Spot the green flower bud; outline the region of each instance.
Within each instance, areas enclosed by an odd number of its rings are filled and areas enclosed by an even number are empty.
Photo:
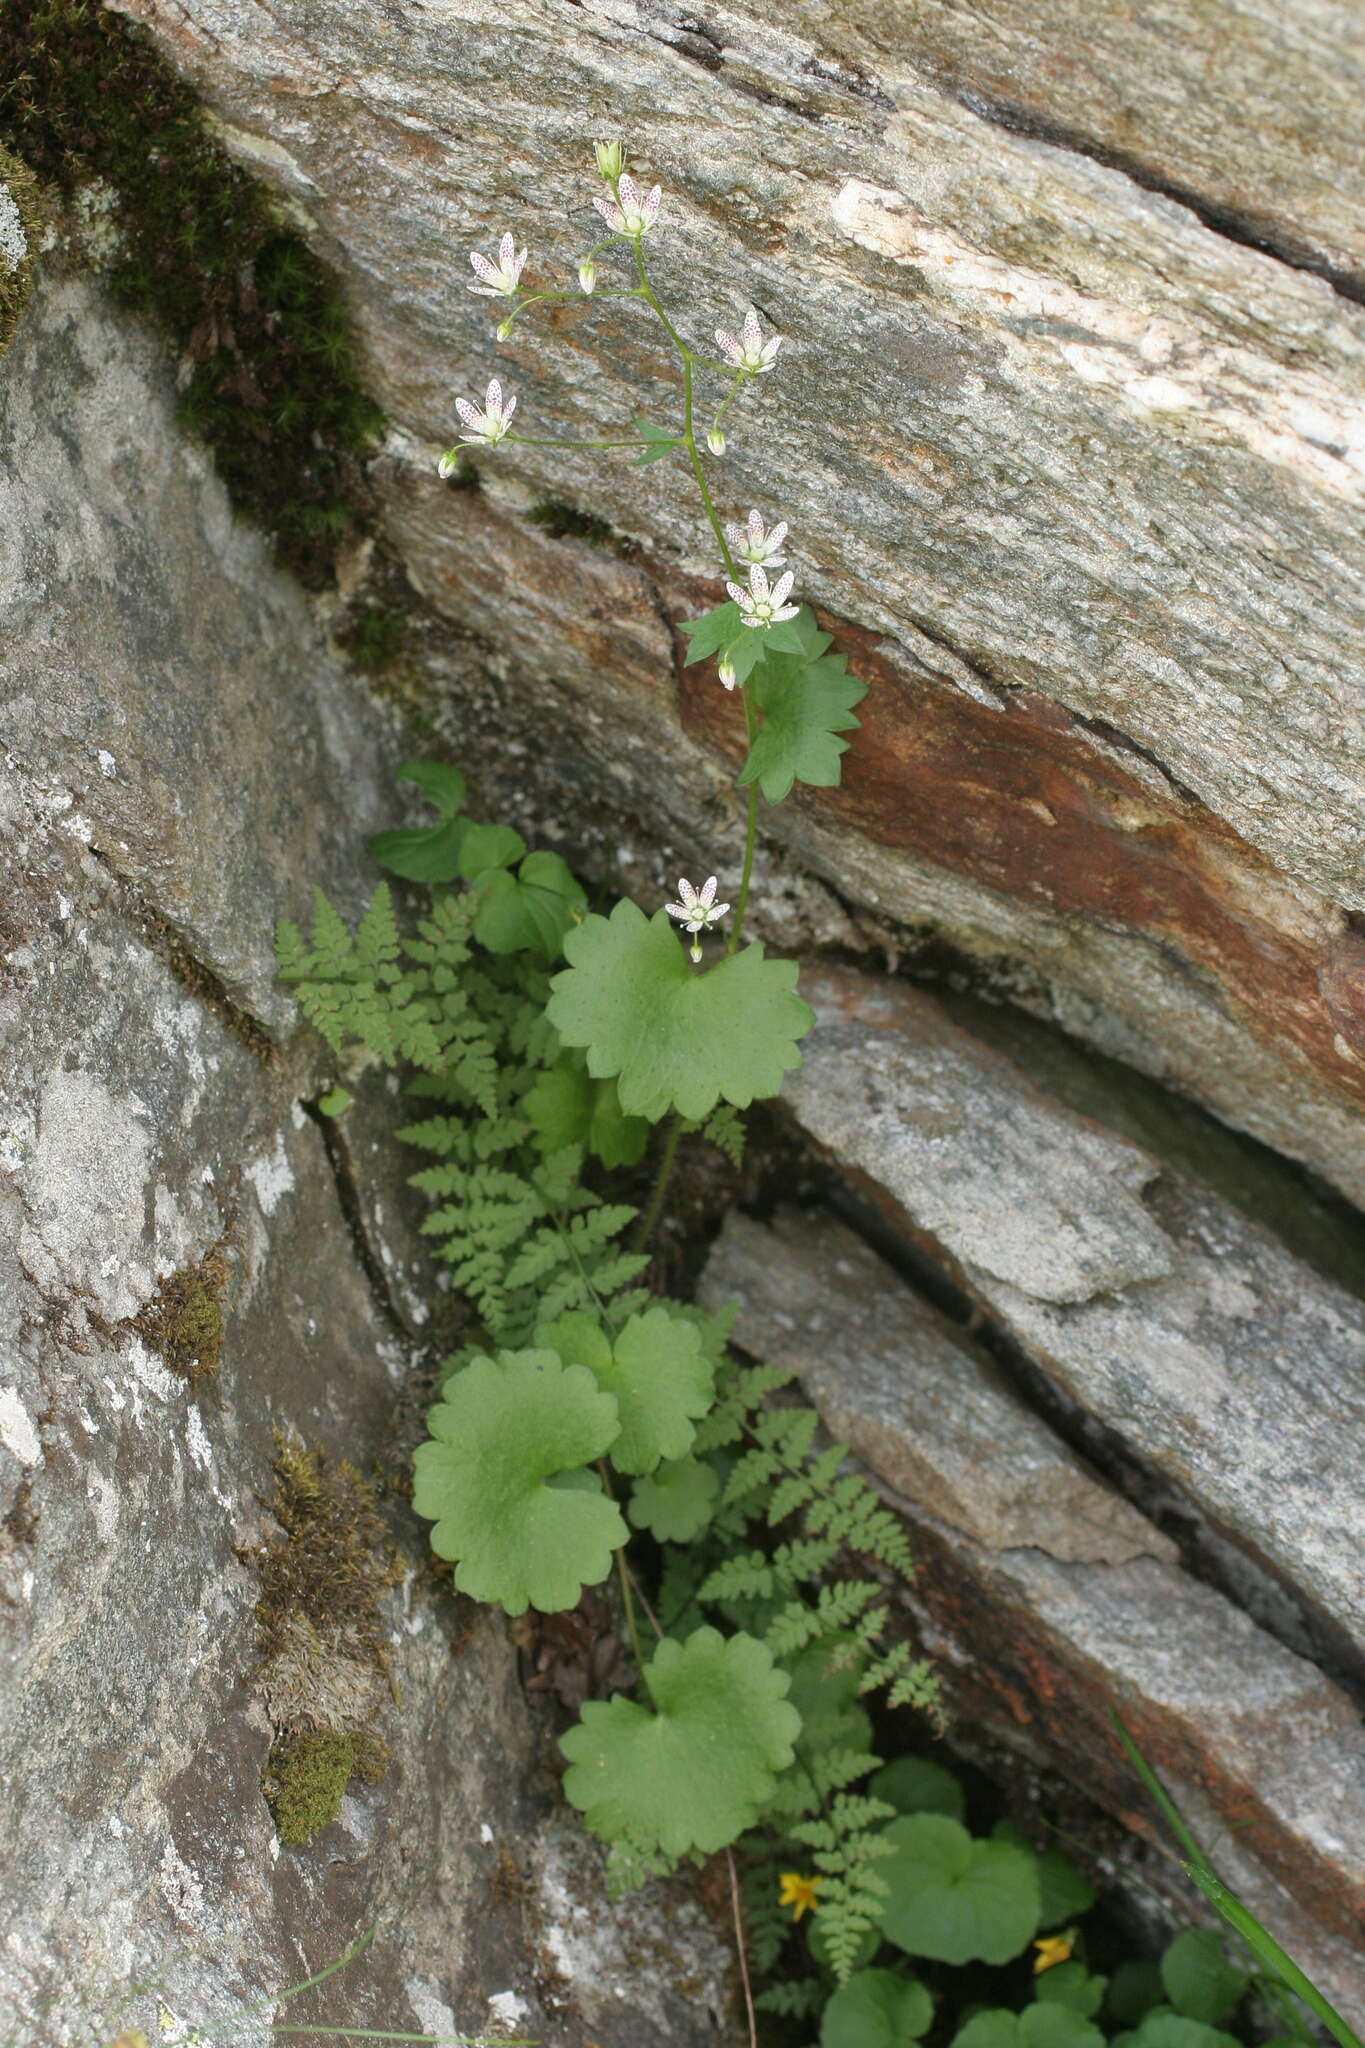
[[[499,325],[496,331],[496,339],[500,342],[505,342],[510,336],[514,320],[510,317]]]
[[[578,266],[578,277],[582,291],[587,295],[591,295],[595,289],[596,275],[595,265],[590,260],[585,258]]]
[[[600,177],[606,182],[614,184],[623,171],[625,160],[624,146],[620,138],[610,141],[596,141],[594,145],[597,169]]]
[[[706,437],[708,446],[712,453],[718,456],[724,453],[726,448],[726,438],[723,430],[713,426],[708,432]]]

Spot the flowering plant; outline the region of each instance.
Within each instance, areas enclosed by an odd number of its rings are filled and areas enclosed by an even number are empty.
[[[455,404],[466,431],[441,461],[441,474],[452,475],[468,443],[633,451],[635,467],[681,456],[691,470],[719,555],[729,599],[683,626],[690,664],[715,656],[718,679],[728,693],[738,690],[748,751],[737,784],[747,792],[743,864],[724,950],[733,955],[742,936],[751,885],[760,794],[772,805],[785,799],[796,782],[819,787],[837,785],[846,733],[858,726],[851,710],[864,693],[805,606],[791,601],[796,579],[784,551],[791,530],[785,517],[769,525],[756,507],[742,524],[718,516],[701,448],[718,458],[727,448],[724,421],[735,398],[775,370],[784,337],[765,333],[757,310],[750,305],[736,335],[717,325],[718,359],[693,348],[664,307],[649,277],[644,244],[665,216],[662,185],[644,191],[627,169],[623,142],[608,139],[595,144],[597,171],[606,189],[591,201],[610,233],[575,258],[579,290],[522,287],[527,254],[510,231],[502,234],[497,265],[479,252],[471,253],[472,293],[510,302],[496,332],[504,340],[519,316],[538,303],[633,298],[654,316],[680,362],[681,418],[673,431],[636,419],[633,433],[578,439],[513,432],[509,425],[518,400],[492,379],[482,409],[463,396]],[[691,959],[701,965],[703,933],[718,928],[724,911],[711,910],[716,889],[698,899],[680,884],[681,905],[668,910],[691,938]],[[597,259],[610,249],[624,254],[632,282],[601,290]],[[699,394],[709,378],[721,386],[708,427],[699,426]],[[692,914],[703,898],[709,915]]]

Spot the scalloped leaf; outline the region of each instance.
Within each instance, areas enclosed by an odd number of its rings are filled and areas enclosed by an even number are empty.
[[[610,1169],[639,1162],[648,1144],[650,1126],[644,1118],[625,1116],[614,1079],[594,1080],[588,1075],[581,1051],[573,1050],[540,1074],[521,1102],[542,1151],[553,1154],[569,1144],[583,1147]]]
[[[647,1530],[660,1542],[685,1543],[693,1541],[709,1524],[719,1497],[720,1485],[716,1472],[708,1463],[686,1456],[661,1463],[652,1474],[641,1477],[634,1488],[627,1516],[636,1527]]]
[[[414,1508],[434,1524],[430,1541],[436,1554],[455,1563],[455,1587],[475,1599],[500,1604],[513,1617],[530,1606],[546,1613],[574,1607],[585,1585],[598,1584],[610,1574],[614,1551],[628,1539],[625,1524],[588,1465],[608,1451],[620,1430],[616,1404],[584,1366],[565,1366],[553,1350],[528,1350],[478,1356],[445,1384],[442,1399],[428,1414],[431,1437],[414,1452]]]
[[[941,1813],[961,1823],[966,1819],[966,1799],[960,1783],[946,1768],[930,1759],[906,1756],[895,1760],[881,1769],[869,1783],[869,1792],[893,1805],[901,1815],[923,1812]]]
[[[1226,2018],[1248,1990],[1249,1979],[1246,1973],[1229,1965],[1220,1937],[1211,1930],[1190,1928],[1178,1935],[1165,1950],[1159,1967],[1167,1997],[1180,2015],[1213,2026]]]
[[[578,1310],[536,1330],[536,1342],[555,1350],[566,1364],[586,1366],[601,1388],[615,1398],[621,1430],[610,1449],[611,1464],[630,1476],[651,1472],[662,1459],[679,1459],[691,1448],[696,1422],[711,1406],[714,1373],[696,1325],[659,1304],[631,1317],[610,1338],[594,1315]]]
[[[1038,2002],[1066,2004],[1087,2019],[1096,2017],[1103,2003],[1108,1983],[1107,1976],[1089,1974],[1084,1961],[1071,1960],[1048,1967],[1035,1981],[1035,1998]]]
[[[448,882],[460,874],[460,854],[469,823],[459,817],[466,791],[465,779],[456,768],[440,762],[419,760],[406,763],[397,771],[397,779],[414,782],[437,811],[440,823],[427,827],[398,828],[372,835],[368,843],[371,856],[382,866],[408,880],[429,884]]]
[[[867,1969],[856,1972],[837,1990],[826,2005],[821,2024],[821,2048],[905,2048],[925,2034],[933,2020],[933,2000],[925,1986],[884,1969]]]
[[[1000,1965],[1021,1953],[1037,1930],[1040,1910],[1039,1884],[1034,1856],[1013,1844],[997,1840],[975,1841],[959,1823],[945,1815],[919,1812],[894,1821],[885,1832],[897,1852],[878,1867],[890,1893],[883,1925],[887,1937],[910,1954],[957,1964],[979,1960]]]
[[[1060,2002],[1028,2005],[1020,2014],[999,2008],[976,2013],[954,2037],[950,2048],[1104,2048],[1104,2035],[1079,2012]]]
[[[751,699],[761,715],[761,725],[737,781],[742,787],[757,780],[769,805],[781,803],[796,782],[819,789],[839,785],[842,756],[850,743],[838,735],[859,728],[851,708],[866,695],[866,685],[848,674],[845,657],[826,653],[832,637],[819,629],[808,609],[789,628],[801,636],[801,651],[789,655],[769,648],[754,674]]]
[[[726,1846],[752,1826],[774,1791],[777,1774],[792,1763],[800,1718],[785,1697],[789,1683],[761,1642],[741,1633],[727,1639],[705,1626],[681,1643],[665,1638],[642,1674],[655,1711],[618,1696],[606,1702],[587,1702],[579,1724],[562,1737],[561,1747],[570,1764],[564,1780],[564,1793],[584,1814],[587,1826],[604,1841],[627,1841],[637,1850],[679,1857],[694,1849],[706,1855]]]
[[[801,1062],[796,1042],[811,1027],[812,1013],[795,991],[796,963],[767,959],[757,942],[703,971],[694,970],[663,909],[649,920],[629,898],[620,900],[609,918],[591,915],[564,940],[570,966],[553,978],[547,1016],[565,1044],[586,1048],[590,1075],[616,1077],[623,1111],[656,1121],[675,1107],[686,1119],[701,1120],[722,1099],[739,1108],[779,1092],[784,1072]]]
[[[476,938],[494,954],[503,955],[522,950],[537,950],[548,962],[560,953],[565,935],[587,904],[583,891],[562,857],[550,851],[535,851],[522,859],[514,877],[506,862],[491,858],[497,850],[491,842],[479,858],[485,860],[474,886],[475,915],[473,928]],[[462,872],[470,860],[469,842],[477,831],[503,832],[503,827],[472,827],[466,839]],[[519,835],[512,834],[520,851],[525,849]]]

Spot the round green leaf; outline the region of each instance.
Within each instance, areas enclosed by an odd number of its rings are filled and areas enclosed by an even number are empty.
[[[1245,1973],[1228,1965],[1220,1937],[1211,1930],[1189,1928],[1176,1937],[1163,1954],[1160,1969],[1166,1995],[1179,2014],[1211,2026],[1225,2018],[1245,1995],[1249,1980]]]
[[[930,1994],[920,1982],[905,1979],[886,1969],[869,1969],[853,1974],[826,2004],[821,2025],[821,2048],[902,2048],[924,2035],[933,2020],[933,2006]]]
[[[445,1384],[443,1398],[427,1416],[431,1437],[414,1452],[414,1507],[435,1524],[431,1540],[436,1554],[456,1563],[455,1586],[475,1599],[501,1604],[511,1616],[531,1606],[546,1613],[574,1607],[585,1585],[601,1583],[612,1569],[612,1553],[628,1539],[621,1516],[586,1466],[607,1451],[620,1429],[616,1404],[583,1366],[565,1366],[553,1351],[533,1350],[478,1357]]]
[[[1098,2013],[1103,2002],[1108,1979],[1103,1976],[1089,1974],[1084,1963],[1077,1959],[1054,1965],[1041,1973],[1035,1980],[1035,1998],[1040,2002],[1067,2005],[1087,2018],[1092,2018]]]
[[[581,888],[560,856],[541,850],[522,859],[515,878],[504,864],[487,863],[474,888],[474,934],[491,952],[501,955],[528,949],[538,950],[547,961],[559,954],[564,937],[586,901]],[[509,828],[481,827],[474,830],[502,833]],[[524,848],[524,842],[513,832],[517,845],[511,857]]]
[[[1136,2026],[1152,2008],[1164,2002],[1164,1990],[1159,1969],[1155,1963],[1144,1960],[1130,1960],[1120,1964],[1110,1979],[1105,2006],[1107,2019],[1125,2026]]]
[[[432,827],[399,828],[371,836],[368,847],[379,864],[407,879],[429,884],[451,881],[460,871],[460,853],[469,824],[458,817],[465,794],[465,780],[456,768],[433,761],[415,761],[404,764],[397,772],[399,779],[414,782],[436,809],[442,822]]]
[[[1156,2010],[1148,2013],[1136,2030],[1125,2037],[1133,2048],[1241,2048],[1235,2037],[1199,2020],[1166,2010]]]
[[[654,1472],[637,1480],[628,1511],[630,1522],[650,1532],[661,1542],[690,1543],[710,1522],[720,1490],[719,1480],[711,1465],[689,1456],[659,1464]]]
[[[1017,2014],[999,2008],[977,2013],[955,2036],[950,2048],[1104,2048],[1104,2035],[1077,2011],[1062,2003],[1032,2004]]]
[[[1094,1888],[1064,1853],[1056,1847],[1049,1847],[1037,1855],[1037,1862],[1041,1902],[1039,1927],[1043,1930],[1073,1922],[1094,1905],[1096,1896]]]
[[[657,1121],[674,1107],[690,1120],[702,1119],[723,1099],[742,1109],[756,1099],[778,1094],[784,1072],[800,1062],[795,1042],[811,1027],[811,1010],[794,992],[798,969],[794,962],[766,959],[760,944],[752,944],[703,971],[694,968],[663,910],[648,920],[633,902],[623,898],[608,918],[591,915],[564,939],[569,968],[554,976],[547,1015],[565,1044],[585,1047],[592,1076],[616,1075],[623,1111]]]
[[[1022,1952],[1037,1929],[1041,1900],[1033,1855],[1005,1841],[974,1841],[960,1824],[943,1814],[919,1813],[894,1821],[885,1832],[896,1852],[877,1866],[890,1894],[883,1925],[885,1936],[910,1953],[956,1964],[980,1960],[1000,1965]]]
[[[708,1854],[729,1844],[753,1824],[775,1788],[777,1774],[792,1762],[800,1718],[785,1698],[788,1682],[761,1641],[741,1633],[726,1639],[713,1628],[700,1628],[683,1644],[665,1638],[643,1674],[655,1711],[621,1697],[585,1704],[580,1722],[564,1736],[560,1745],[570,1764],[563,1791],[599,1838],[676,1858],[693,1849]]]
[[[524,839],[514,828],[494,823],[472,823],[467,826],[460,856],[460,874],[472,883],[493,869],[507,869],[527,851]]]
[[[658,1305],[630,1318],[610,1340],[593,1314],[575,1311],[536,1331],[536,1342],[554,1349],[565,1362],[589,1367],[601,1388],[615,1398],[621,1427],[610,1451],[612,1465],[630,1476],[651,1471],[662,1459],[683,1457],[692,1444],[696,1422],[711,1406],[714,1370],[704,1351],[698,1327]]]
[[[965,1796],[957,1779],[944,1767],[928,1759],[906,1756],[887,1765],[869,1781],[868,1792],[895,1807],[900,1814],[927,1812],[944,1814],[961,1823],[965,1819],[966,1805]]]

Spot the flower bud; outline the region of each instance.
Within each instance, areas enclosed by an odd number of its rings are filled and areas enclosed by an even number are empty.
[[[713,426],[708,432],[706,437],[708,446],[712,453],[718,456],[724,453],[726,448],[726,438],[723,430]]]
[[[738,679],[735,665],[727,658],[722,658],[718,665],[718,673],[720,682],[727,691],[732,690],[735,686]]]
[[[620,138],[609,141],[598,141],[594,143],[596,163],[599,175],[604,181],[614,184],[623,171],[625,160],[624,146]]]
[[[441,458],[438,465],[438,474],[441,479],[448,479],[456,472],[461,460],[462,450],[457,447],[446,452]]]
[[[496,330],[496,340],[504,343],[510,336],[514,322],[510,317],[501,323]]]
[[[585,258],[578,266],[578,276],[581,288],[584,294],[591,295],[595,288],[597,274],[595,266],[589,259]]]

